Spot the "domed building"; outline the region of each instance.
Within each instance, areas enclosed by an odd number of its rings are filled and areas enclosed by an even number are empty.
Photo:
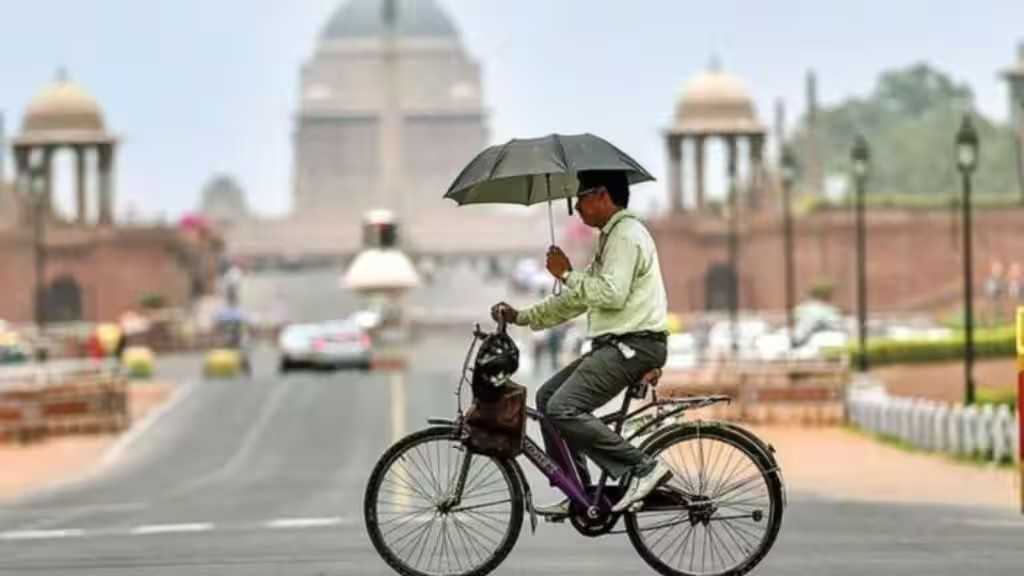
[[[233,177],[225,174],[219,174],[211,178],[203,188],[199,211],[206,217],[221,226],[230,226],[242,220],[249,218],[249,208],[244,191]]]
[[[454,24],[434,0],[348,0],[335,11],[321,31],[313,58],[302,68],[300,82],[301,103],[295,134],[294,212],[299,218],[323,218],[350,226],[357,233],[363,212],[377,208],[392,210],[402,222],[425,217],[447,207],[441,196],[463,165],[486,145],[488,137],[482,99],[479,64],[466,53]]]
[[[691,205],[699,211],[705,207],[705,147],[710,139],[720,139],[727,148],[727,169],[730,178],[735,182],[739,160],[739,147],[744,144],[749,156],[751,203],[756,205],[763,184],[762,161],[765,130],[757,117],[755,106],[743,82],[738,77],[722,71],[719,64],[713,62],[709,69],[696,75],[686,83],[675,105],[673,124],[667,129],[669,205],[674,212],[682,211],[684,204],[685,171],[683,163],[684,146],[689,145],[693,150],[693,164],[695,172],[694,195]]]
[[[41,179],[43,208],[51,217],[55,215],[53,209],[53,160],[56,153],[63,149],[69,149],[75,156],[75,221],[80,224],[86,224],[88,202],[86,197],[89,163],[95,166],[94,175],[98,180],[95,187],[98,191],[97,212],[98,224],[111,225],[113,221],[113,168],[117,139],[107,133],[102,110],[96,100],[84,89],[70,80],[64,71],[60,71],[55,81],[38,92],[26,107],[21,132],[13,141],[17,182],[28,182],[31,172]]]
[[[108,133],[102,106],[83,88],[72,82],[62,71],[53,83],[44,87],[25,107],[20,133],[12,140],[17,178],[7,189],[3,204],[18,216],[0,231],[0,286],[4,286],[4,297],[0,299],[0,318],[8,321],[49,323],[116,320],[124,311],[136,308],[144,297],[158,295],[171,306],[186,306],[212,287],[222,246],[219,238],[205,231],[183,230],[163,225],[119,226],[114,217],[114,161],[117,139]],[[68,218],[54,206],[55,155],[70,152],[74,157],[75,206]],[[89,203],[87,191],[96,190],[97,199]],[[98,180],[89,186],[89,177]]]

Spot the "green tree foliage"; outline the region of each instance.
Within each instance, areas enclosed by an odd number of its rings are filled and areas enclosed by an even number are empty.
[[[973,111],[981,145],[979,164],[974,182],[978,195],[1020,195],[1014,158],[1016,151],[1012,130],[1008,126],[996,123],[974,111],[972,90],[965,84],[958,84],[947,75],[922,63],[903,69],[883,72],[869,97],[849,99],[837,105],[820,109],[818,116],[820,153],[826,174],[838,175],[848,174],[850,149],[857,133],[863,133],[871,145],[872,170],[868,194],[885,196],[922,195],[945,199],[960,192],[960,182],[954,159],[954,138],[965,111]],[[804,156],[807,144],[807,119],[804,115],[793,142],[798,153]]]

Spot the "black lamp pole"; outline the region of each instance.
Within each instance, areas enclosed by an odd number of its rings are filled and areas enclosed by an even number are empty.
[[[738,233],[738,217],[737,178],[736,143],[734,139],[727,140],[728,148],[728,158],[727,162],[728,180],[729,225],[728,234],[728,257],[732,275],[729,306],[730,318],[731,346],[734,361],[739,359],[739,293],[740,287]]]
[[[790,352],[794,349],[795,327],[794,313],[795,303],[795,271],[793,245],[792,228],[791,191],[796,178],[797,167],[795,157],[790,146],[786,145],[783,149],[780,161],[781,165],[782,188],[783,194],[783,223],[784,245],[785,279],[785,296],[786,318]]]
[[[857,368],[861,372],[867,372],[869,368],[866,346],[867,328],[867,305],[865,220],[864,216],[865,202],[865,181],[868,173],[870,157],[868,144],[863,135],[858,135],[852,148],[851,155],[856,183],[856,225],[857,247],[857,303],[858,325],[859,351],[860,361]]]
[[[965,374],[965,405],[973,404],[975,400],[975,384],[973,376],[974,349],[973,318],[973,287],[971,193],[971,176],[977,165],[979,146],[979,139],[969,114],[965,115],[956,136],[957,165],[962,177],[963,205],[964,286]]]

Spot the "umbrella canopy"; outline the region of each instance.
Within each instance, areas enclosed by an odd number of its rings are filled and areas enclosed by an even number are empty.
[[[604,139],[588,133],[576,135],[562,135],[554,134],[534,139],[514,139],[504,144],[486,148],[467,165],[452,184],[445,195],[460,204],[496,203],[529,205],[559,198],[570,198],[576,195],[578,186],[575,173],[587,170],[620,170],[626,172],[630,185],[655,179],[636,161]]]

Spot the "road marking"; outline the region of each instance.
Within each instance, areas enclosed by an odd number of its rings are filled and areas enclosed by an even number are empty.
[[[339,525],[346,521],[340,517],[322,517],[320,518],[283,518],[265,522],[264,527],[273,529],[325,527]]]
[[[27,530],[0,532],[0,539],[5,541],[18,540],[53,539],[57,538],[78,537],[83,536],[85,532],[79,529],[65,529],[61,530]]]
[[[392,444],[396,442],[405,436],[406,406],[405,381],[403,373],[399,372],[392,372],[389,381],[390,400],[391,438]]]
[[[176,389],[171,399],[156,410],[149,412],[144,418],[133,425],[106,451],[100,461],[84,472],[69,478],[57,480],[46,484],[37,489],[29,491],[18,498],[24,500],[54,492],[66,487],[83,483],[94,478],[116,462],[133,442],[150,428],[161,418],[184,400],[194,389],[197,381],[193,380],[187,384]]]
[[[191,533],[209,531],[215,527],[212,523],[188,523],[186,524],[173,524],[149,525],[139,526],[132,529],[130,533],[134,535],[167,534],[168,533]]]
[[[956,523],[970,526],[986,528],[1024,528],[1024,520],[1012,519],[966,519]]]
[[[243,439],[241,444],[230,460],[215,470],[173,491],[170,495],[176,496],[193,491],[201,487],[228,477],[240,469],[245,460],[256,447],[259,439],[267,428],[270,421],[285,397],[289,386],[278,383],[269,393],[269,399],[262,404],[260,412]]]
[[[389,380],[390,402],[391,436],[391,444],[395,443],[405,436],[406,410],[406,400],[404,372],[392,372]],[[408,495],[403,491],[396,496],[398,504],[403,506],[408,504]],[[399,467],[395,470],[400,482],[409,482],[406,478],[406,472],[404,467]]]
[[[179,387],[175,391],[172,398],[157,410],[149,412],[143,419],[130,428],[128,432],[122,435],[119,439],[105,454],[97,470],[101,470],[111,465],[119,459],[128,447],[146,432],[159,420],[169,413],[180,404],[193,392],[199,380],[191,380],[185,386]]]

